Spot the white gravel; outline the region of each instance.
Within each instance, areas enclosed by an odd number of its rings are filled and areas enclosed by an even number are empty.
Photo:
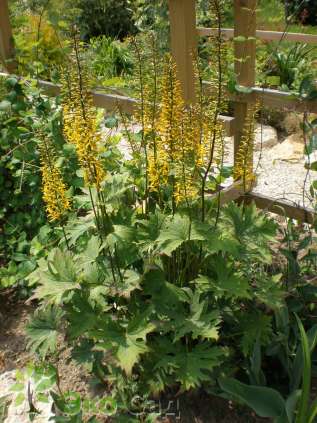
[[[289,200],[290,202],[308,207],[312,206],[312,200],[309,192],[309,188],[312,181],[317,178],[316,172],[308,172],[305,168],[305,158],[295,163],[278,160],[273,161],[269,151],[263,151],[260,159],[259,154],[255,153],[255,167],[258,163],[257,172],[257,185],[253,191],[279,199]]]
[[[286,200],[293,204],[308,207],[313,207],[313,201],[309,191],[311,183],[317,179],[317,172],[309,171],[305,168],[305,159],[304,155],[295,160],[282,160],[282,156],[276,157],[276,148],[263,146],[262,150],[255,151],[254,156],[254,167],[257,177],[257,185],[253,188],[253,192],[259,193],[280,200]],[[226,164],[233,165],[233,138],[226,138],[226,143],[228,155],[226,159]],[[310,161],[317,159],[311,158]]]

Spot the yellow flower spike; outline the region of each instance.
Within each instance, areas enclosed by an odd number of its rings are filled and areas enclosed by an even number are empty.
[[[62,101],[64,128],[63,129],[66,140],[76,146],[76,150],[79,162],[84,171],[84,178],[86,186],[94,186],[99,190],[105,175],[99,156],[99,145],[101,142],[101,136],[98,130],[98,124],[95,110],[93,106],[92,96],[89,90],[88,76],[86,70],[81,67],[77,62],[73,57],[67,74],[65,71],[62,81],[62,87],[63,103]]]
[[[198,191],[197,185],[199,181],[196,169],[197,165],[202,165],[202,147],[200,141],[200,123],[197,117],[198,110],[196,106],[186,106],[182,94],[181,84],[177,77],[176,66],[171,57],[167,56],[162,79],[161,90],[161,100],[159,116],[155,123],[156,131],[152,131],[153,135],[149,145],[148,164],[149,186],[150,191],[159,191],[160,187],[172,184],[175,203],[179,203],[187,199],[192,199],[197,195]],[[153,121],[153,115],[145,113],[145,122],[150,122],[150,117]],[[147,107],[151,113],[151,106]]]
[[[181,126],[184,110],[184,102],[182,94],[181,84],[177,77],[176,66],[170,55],[167,59],[164,71],[162,86],[162,93],[161,110],[158,125],[161,141],[161,150],[164,150],[168,156],[170,161],[176,161],[179,157],[179,152],[178,143],[181,136]]]
[[[43,199],[45,203],[49,221],[55,221],[61,219],[70,207],[70,202],[66,194],[66,186],[63,180],[60,170],[55,166],[54,153],[52,146],[49,146],[49,141],[42,138],[40,152],[41,150],[41,163],[42,185]]]
[[[148,164],[149,186],[150,191],[159,191],[160,187],[168,184],[171,170],[175,167],[180,158],[179,142],[181,135],[181,124],[184,107],[180,83],[177,78],[176,73],[176,65],[168,55],[166,62],[162,79],[160,112],[157,118],[150,105],[145,108],[145,121],[154,134],[153,139],[149,146]],[[153,132],[153,121],[155,125],[155,129]]]

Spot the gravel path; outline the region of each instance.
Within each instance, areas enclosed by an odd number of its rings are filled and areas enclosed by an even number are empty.
[[[257,185],[254,189],[255,192],[270,196],[273,198],[284,199],[297,204],[300,205],[310,206],[312,201],[309,191],[310,184],[314,180],[314,172],[308,172],[305,168],[305,160],[303,159],[296,163],[292,163],[280,160],[273,161],[269,151],[263,151],[262,156],[259,161],[259,154],[255,154],[255,166],[259,162],[257,172],[258,178]],[[315,179],[317,179],[317,175],[316,174]]]
[[[261,151],[254,152],[254,167],[257,177],[257,184],[252,191],[281,200],[286,200],[295,205],[299,205],[309,207],[313,207],[313,201],[309,191],[310,186],[313,181],[317,179],[317,172],[305,170],[305,157],[303,156],[295,160],[286,161],[276,157],[276,147],[270,148],[263,147]],[[228,153],[226,164],[233,165],[233,138],[226,138]],[[311,159],[311,161],[317,158]]]

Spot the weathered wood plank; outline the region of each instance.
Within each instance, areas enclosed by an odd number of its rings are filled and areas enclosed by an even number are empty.
[[[253,102],[258,100],[261,105],[275,109],[303,112],[306,111],[312,113],[317,113],[317,101],[304,101],[297,98],[292,94],[278,90],[271,89],[258,87],[248,87],[252,89],[252,93],[238,93],[234,94],[230,93],[227,93],[228,97],[231,101],[238,102]],[[203,82],[204,89],[208,92],[212,92],[212,85],[207,81]]]
[[[244,201],[248,203],[254,202],[257,208],[279,215],[294,219],[303,222],[311,224],[314,222],[317,216],[313,209],[311,209],[301,206],[292,204],[290,201],[284,200],[274,199],[268,196],[252,192],[245,193],[240,182],[236,182],[218,193],[209,195],[209,199],[215,199],[220,198],[220,206],[224,205],[232,201],[236,201],[240,202]]]
[[[232,201],[235,201],[241,198],[244,194],[244,190],[242,185],[241,182],[234,182],[233,184],[228,187],[225,188],[217,193],[215,193],[207,195],[207,198],[214,200],[218,200],[219,198],[220,204],[222,206]]]
[[[300,206],[295,205],[285,200],[274,199],[270,197],[257,193],[250,192],[245,194],[243,198],[248,202],[254,201],[255,205],[260,209],[268,211],[279,215],[286,216],[293,219],[311,224],[313,223],[316,218],[316,215],[313,210]]]
[[[300,112],[306,111],[312,113],[317,113],[317,101],[304,101],[297,98],[293,95],[289,93],[277,90],[260,88],[260,87],[252,87],[252,93],[248,94],[241,93],[232,95],[229,96],[232,101],[239,102],[243,102],[247,101],[249,102],[258,100],[260,104],[270,108],[284,110],[290,110]]]
[[[195,10],[196,0],[169,0],[169,15],[170,25],[171,51],[177,67],[178,77],[182,85],[184,98],[186,102],[195,102],[195,78],[193,62],[194,58],[197,54],[196,14]]]
[[[256,30],[256,38],[266,41],[289,41],[296,42],[317,44],[317,35],[311,34],[298,33],[282,32],[269,31],[261,30]],[[197,27],[197,34],[200,36],[208,36],[215,35],[219,29],[215,28],[207,28]],[[229,40],[234,38],[234,29],[228,28],[222,28],[221,32],[224,38],[225,39]]]

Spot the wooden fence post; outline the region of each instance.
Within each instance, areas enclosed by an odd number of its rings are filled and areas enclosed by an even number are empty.
[[[14,60],[14,49],[12,32],[9,15],[8,4],[7,0],[0,0],[0,57],[5,67],[8,72],[13,72],[16,68],[16,64]]]
[[[255,84],[256,48],[256,12],[257,0],[234,0],[234,51],[235,61],[234,66],[238,84],[247,87],[253,87]],[[234,154],[235,158],[239,148],[240,142],[243,132],[248,106],[248,102],[236,102],[234,106],[235,127],[234,146]]]
[[[196,0],[169,0],[170,35],[171,37],[171,51],[177,67],[178,77],[182,85],[184,100],[188,103],[195,101],[195,81],[193,61],[194,57],[197,53],[197,39],[198,37],[196,27]]]

